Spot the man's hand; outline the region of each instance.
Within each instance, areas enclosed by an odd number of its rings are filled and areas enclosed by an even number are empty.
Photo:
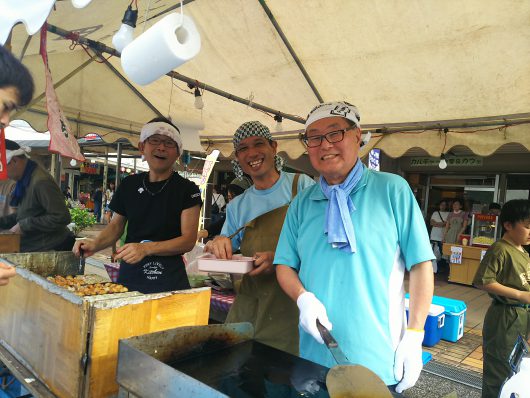
[[[203,251],[214,254],[216,258],[221,259],[232,259],[232,248],[231,241],[228,237],[222,236],[217,236],[212,240],[207,243]]]
[[[81,239],[76,241],[73,247],[72,251],[78,258],[80,255],[80,250],[83,250],[85,258],[93,255],[96,251],[96,247],[94,239],[90,239],[86,238],[88,239]]]
[[[9,231],[12,233],[16,234],[20,234],[22,233],[19,223],[17,223],[12,227],[11,227]]]
[[[128,243],[117,249],[115,257],[114,257],[116,261],[123,260],[129,264],[133,264],[137,263],[148,255],[147,245],[150,243]]]
[[[0,286],[3,286],[8,284],[9,283],[9,279],[15,276],[16,272],[15,268],[8,265],[0,262]]]
[[[407,329],[396,350],[394,366],[394,377],[401,382],[396,387],[396,392],[401,393],[405,390],[415,385],[419,377],[423,367],[422,354],[422,343],[424,336],[424,331],[415,330],[411,329]]]
[[[521,291],[519,298],[519,302],[520,301],[525,304],[530,304],[530,292],[525,292]]]
[[[274,257],[274,252],[269,251],[267,252],[256,252],[254,256],[254,269],[248,273],[249,276],[253,276],[263,274],[269,274],[274,272],[274,267],[273,263]]]
[[[317,318],[323,326],[332,331],[332,325],[328,318],[326,310],[324,306],[316,297],[312,292],[304,292],[297,298],[297,305],[300,311],[300,324],[305,331],[314,337],[317,342],[324,345],[324,342],[316,325]]]

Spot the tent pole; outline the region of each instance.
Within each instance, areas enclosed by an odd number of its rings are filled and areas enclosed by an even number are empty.
[[[237,96],[193,79],[170,70],[166,75],[194,86],[198,86],[202,89],[253,108],[258,109],[273,115],[278,115],[285,119],[304,124],[305,119],[294,115],[286,114],[278,110],[253,102],[248,99]],[[109,54],[120,58],[120,53],[102,43],[81,37],[76,40],[80,43],[90,47],[97,52]],[[48,23],[47,30],[64,38],[71,37],[72,32],[63,29]]]
[[[53,156],[55,159],[54,179],[59,186],[60,188],[61,184],[61,167],[62,169],[61,162],[61,155],[57,153],[56,152]]]
[[[75,117],[67,117],[68,120],[76,123],[91,126],[102,128],[109,130],[113,132],[118,132],[127,133],[131,136],[139,136],[139,133],[133,131],[129,129],[125,129],[104,124],[90,121],[83,120]],[[47,115],[47,112],[36,109],[27,109],[27,111],[31,113],[35,113],[43,115]]]
[[[117,163],[116,167],[115,184],[115,189],[117,189],[120,183],[121,164],[122,154],[122,145],[119,141],[117,144]]]
[[[306,81],[315,95],[317,99],[322,104],[324,101],[314,83],[288,40],[280,26],[267,5],[264,0],[259,0],[260,5],[261,5],[273,26],[285,45]]]

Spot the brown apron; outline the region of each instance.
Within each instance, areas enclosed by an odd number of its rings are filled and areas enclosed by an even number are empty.
[[[299,342],[298,323],[299,313],[296,303],[286,295],[277,282],[276,273],[252,276],[244,275],[237,295],[226,319],[226,323],[241,322],[251,322],[255,330],[255,340],[278,349],[297,355],[299,351]],[[245,230],[240,249],[243,256],[254,256],[255,252],[270,251],[275,251],[289,204],[287,204],[268,212],[256,218],[245,225]],[[296,195],[299,174],[296,174],[293,181],[292,192],[292,198]]]

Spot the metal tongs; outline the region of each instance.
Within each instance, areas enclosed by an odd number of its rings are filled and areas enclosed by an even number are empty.
[[[85,262],[86,260],[84,254],[84,250],[80,248],[79,250],[80,256],[78,274],[80,275],[84,275],[85,267]]]

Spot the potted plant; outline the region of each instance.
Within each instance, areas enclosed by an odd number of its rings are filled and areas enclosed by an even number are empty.
[[[77,238],[80,232],[90,226],[96,224],[96,219],[94,215],[86,209],[84,205],[80,203],[73,202],[69,210],[71,217],[71,221],[70,228]]]

